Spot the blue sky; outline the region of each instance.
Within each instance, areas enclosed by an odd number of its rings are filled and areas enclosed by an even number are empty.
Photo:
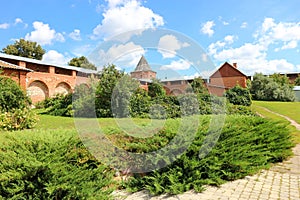
[[[170,70],[182,76],[194,76],[208,74],[226,61],[230,63],[236,62],[241,71],[250,75],[256,72],[270,73],[279,72],[300,72],[300,21],[300,0],[289,0],[285,1],[273,0],[257,0],[247,1],[229,0],[225,1],[221,0],[210,1],[202,0],[150,0],[146,1],[132,0],[52,0],[45,1],[31,0],[22,1],[17,0],[11,0],[2,2],[2,10],[0,14],[0,49],[21,38],[38,42],[48,52],[43,56],[44,61],[59,64],[66,64],[71,58],[83,55],[87,57],[99,67],[112,62],[125,71],[132,71],[137,63],[141,55],[144,55],[153,68],[162,72],[159,77],[172,77]]]

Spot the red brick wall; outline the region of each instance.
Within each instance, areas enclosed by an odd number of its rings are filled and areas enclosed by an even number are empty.
[[[237,85],[238,84],[242,87],[246,88],[246,77],[239,76],[237,77],[231,77],[215,78],[211,78],[210,80],[210,84],[213,85],[222,86],[226,88],[231,88]]]
[[[141,79],[149,79],[156,78],[156,72],[148,71],[133,71],[135,72],[131,72],[131,76],[132,78]]]
[[[3,75],[7,76],[11,78],[13,80],[24,90],[26,90],[26,77],[27,71],[20,71],[20,70],[4,68],[3,71]]]

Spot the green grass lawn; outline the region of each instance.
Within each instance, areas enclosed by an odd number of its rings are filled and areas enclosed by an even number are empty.
[[[300,102],[278,102],[260,101],[253,101],[253,105],[258,106],[264,107],[272,111],[286,116],[294,120],[298,123],[300,124]]]
[[[263,109],[266,108],[269,110],[279,114],[284,115],[294,120],[298,123],[300,124],[300,102],[281,102],[261,101],[253,101],[252,105],[252,109],[256,112],[267,118],[280,121],[287,121],[285,122],[289,124],[289,122],[284,118],[280,116]],[[295,127],[291,125],[287,125],[291,133],[293,141],[296,144],[300,143],[300,131],[295,128]]]

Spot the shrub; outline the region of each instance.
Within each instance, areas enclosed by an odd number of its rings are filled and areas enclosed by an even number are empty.
[[[9,78],[4,76],[0,76],[0,111],[3,112],[7,112],[11,111],[15,109],[22,109],[29,106],[30,102],[31,102],[29,98],[27,97],[25,93],[16,82]]]
[[[29,98],[25,93],[16,82],[9,78],[4,76],[0,76],[0,129],[7,130],[17,130],[30,128],[34,127],[37,121],[37,117],[29,108],[31,102]]]
[[[203,185],[219,185],[227,181],[243,178],[247,175],[255,173],[264,168],[268,167],[270,163],[280,162],[292,154],[291,150],[292,144],[286,123],[274,121],[252,116],[231,116],[226,119],[225,124],[219,137],[213,129],[207,134],[207,128],[210,121],[209,117],[202,118],[201,127],[199,127],[197,134],[193,142],[180,158],[171,164],[164,168],[148,173],[144,176],[137,175],[129,180],[125,186],[131,191],[136,191],[144,189],[148,190],[153,194],[160,194],[164,193],[175,194],[181,193],[193,189],[199,192],[203,190]],[[147,152],[153,151],[162,147],[162,144],[168,144],[168,140],[172,139],[169,132],[171,128],[166,128],[156,137],[160,137],[159,141],[153,141],[154,137],[138,142],[133,140],[136,145],[131,145],[134,152],[141,152],[147,145]],[[205,156],[200,158],[201,153],[204,153],[213,146],[209,153]],[[211,146],[215,140],[217,145]],[[177,134],[173,130],[171,135]],[[126,147],[128,142],[124,142]]]
[[[79,138],[75,136],[74,132],[60,130],[55,132],[51,131],[28,132],[27,134],[22,133],[18,133],[11,135],[2,136],[0,143],[0,199],[70,199],[78,200],[81,199],[110,199],[109,195],[112,191],[112,171],[95,159],[87,150],[81,142]]]
[[[253,78],[252,84],[251,85],[251,89],[250,89],[253,99],[257,100],[276,101],[294,101],[295,99],[295,95],[292,89],[292,86],[288,84],[288,80],[286,80],[286,77],[278,77],[280,76],[275,74],[270,77],[266,77],[260,73],[256,73]]]
[[[73,116],[72,103],[72,95],[71,93],[66,95],[60,94],[58,94],[54,97],[48,98],[41,102],[43,108],[45,108],[45,111],[42,113],[56,116],[66,116],[68,117]]]
[[[2,113],[0,113],[0,129],[5,130],[11,131],[12,130],[16,130],[29,129],[33,128],[36,124],[38,120],[37,115],[27,108],[22,108],[24,109],[15,109],[11,111]]]
[[[241,86],[237,85],[236,86],[230,89],[225,92],[225,96],[228,100],[231,103],[235,105],[250,106],[252,102],[251,101],[251,96],[250,92],[248,88],[242,88]]]

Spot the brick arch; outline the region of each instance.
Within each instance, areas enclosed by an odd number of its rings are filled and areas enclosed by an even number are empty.
[[[71,86],[67,83],[65,82],[62,82],[58,83],[56,87],[55,86],[55,90],[54,93],[57,94],[69,94],[72,90]]]
[[[177,95],[183,94],[183,92],[179,89],[173,89],[171,92],[171,94],[176,96]]]
[[[49,97],[49,89],[47,85],[43,82],[39,80],[34,80],[36,81],[32,81],[27,88],[27,93],[30,97],[31,98],[33,103],[35,103],[44,100]]]

